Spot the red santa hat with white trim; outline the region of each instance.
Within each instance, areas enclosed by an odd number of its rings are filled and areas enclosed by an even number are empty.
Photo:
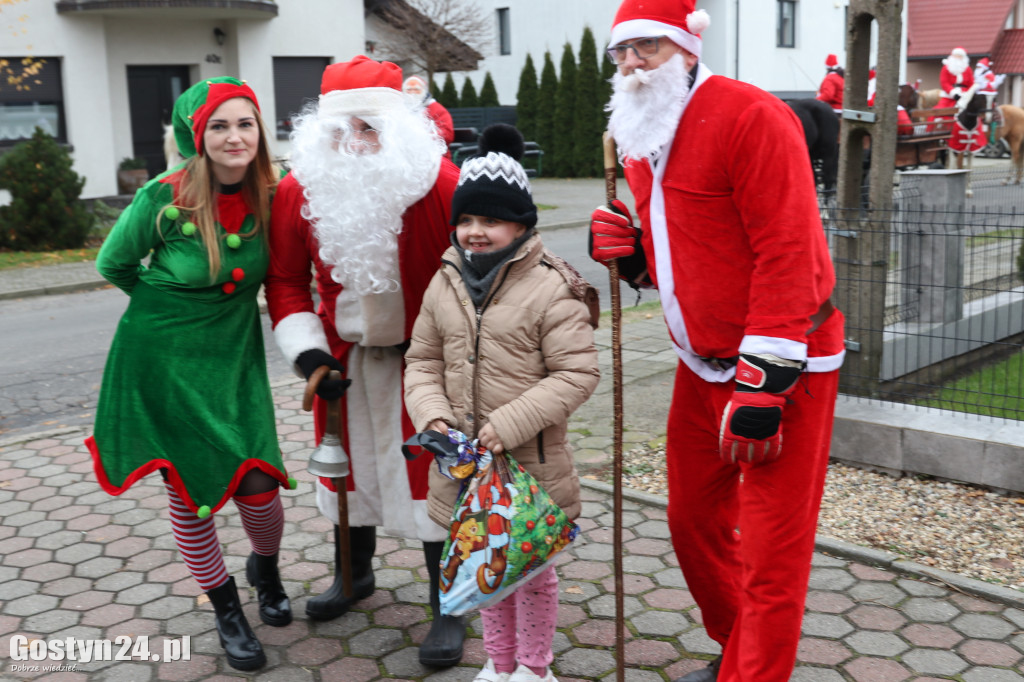
[[[695,0],[624,0],[615,16],[609,44],[616,45],[626,41],[646,37],[667,37],[679,46],[698,57],[701,55],[701,40],[700,35],[710,24],[710,18],[705,10],[695,10]]]
[[[838,66],[838,58],[836,54],[831,54],[831,53],[826,56],[825,64],[827,68],[832,68]]]
[[[321,92],[319,99],[319,114],[329,116],[378,116],[405,107],[402,91],[402,73],[399,66],[388,61],[379,62],[359,54],[350,61],[327,66],[322,77]]]

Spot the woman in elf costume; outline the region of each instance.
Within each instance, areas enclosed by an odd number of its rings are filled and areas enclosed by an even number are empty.
[[[146,474],[161,471],[169,497],[172,529],[182,558],[215,607],[217,629],[231,667],[249,671],[265,665],[266,657],[242,611],[234,579],[227,574],[212,515],[233,498],[253,549],[246,566],[247,580],[258,590],[260,620],[279,627],[292,622],[291,608],[278,576],[277,557],[284,521],[278,486],[290,486],[278,445],[256,296],[268,264],[267,232],[271,197],[279,173],[273,167],[256,97],[249,87],[235,78],[213,78],[189,87],[174,104],[173,123],[177,144],[186,161],[149,182],[136,195],[104,243],[96,264],[101,274],[132,297],[108,353],[93,435],[87,440],[101,487],[117,496]]]

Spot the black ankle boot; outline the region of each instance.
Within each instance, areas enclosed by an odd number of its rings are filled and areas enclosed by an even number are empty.
[[[329,620],[340,616],[349,611],[353,603],[372,595],[375,589],[375,582],[372,567],[372,561],[376,545],[376,526],[351,527],[349,531],[350,537],[350,553],[352,568],[352,598],[346,598],[343,594],[341,561],[339,539],[339,529],[337,524],[334,528],[335,548],[335,579],[330,588],[320,596],[312,598],[306,604],[306,615],[313,620]]]
[[[233,577],[229,577],[226,583],[206,593],[214,607],[216,618],[216,627],[229,664],[233,668],[244,671],[255,670],[264,666],[266,662],[266,657],[260,644],[248,623],[242,609],[235,582]]]
[[[461,660],[465,635],[465,623],[462,617],[441,615],[439,600],[439,587],[440,563],[444,542],[423,542],[423,548],[430,581],[430,604],[432,612],[432,620],[431,627],[419,650],[419,659],[422,665],[437,667],[448,667],[456,665]]]
[[[280,627],[286,626],[292,622],[292,612],[289,599],[281,583],[278,568],[278,553],[268,557],[252,552],[246,563],[246,577],[250,585],[257,590],[259,605],[259,613],[261,621],[271,626]]]

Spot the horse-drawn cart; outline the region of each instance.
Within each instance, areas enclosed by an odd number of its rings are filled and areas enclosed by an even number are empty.
[[[959,111],[957,107],[936,109],[919,109],[909,112],[913,127],[911,131],[897,135],[895,162],[896,168],[903,169],[924,166],[940,161],[940,153],[946,150]]]

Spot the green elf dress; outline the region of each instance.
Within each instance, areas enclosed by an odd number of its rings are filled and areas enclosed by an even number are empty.
[[[216,194],[218,227],[223,265],[211,284],[206,249],[187,213],[175,205],[184,171],[180,167],[162,174],[140,189],[103,244],[96,265],[101,274],[132,297],[113,340],[106,363],[93,435],[87,439],[99,483],[107,492],[117,496],[146,474],[162,469],[182,500],[201,517],[218,510],[235,492],[246,472],[257,468],[289,487],[295,487],[286,474],[277,438],[273,403],[267,373],[257,294],[270,260],[265,241],[257,236],[244,237],[254,226],[254,217],[241,192]],[[178,136],[181,151],[190,151]],[[149,255],[148,268],[140,264]]]

